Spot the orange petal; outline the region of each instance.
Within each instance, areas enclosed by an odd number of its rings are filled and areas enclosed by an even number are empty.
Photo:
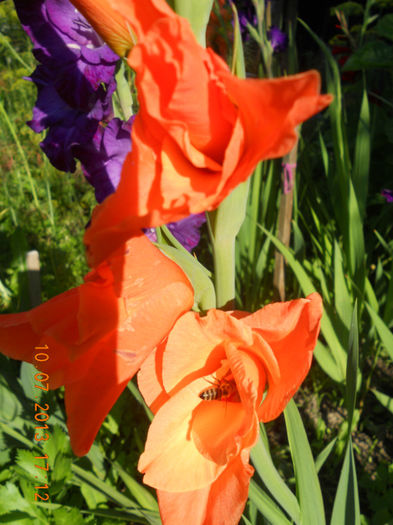
[[[239,164],[236,169],[236,175],[242,171],[248,172],[256,159],[275,158],[282,156],[292,149],[297,139],[295,131],[296,126],[328,106],[332,100],[332,95],[320,95],[320,76],[317,71],[313,70],[307,72],[276,79],[241,79],[223,71],[221,75],[230,97],[239,109],[239,113],[245,132],[245,150]]]
[[[120,56],[125,56],[136,42],[130,26],[121,14],[112,8],[110,0],[69,0],[90,23],[95,30],[112,49],[116,53]]]
[[[139,460],[138,469],[145,474],[143,479],[144,483],[158,489],[177,492],[200,489],[214,481],[225,467],[214,462],[203,456],[197,448],[190,434],[193,420],[193,411],[201,402],[199,395],[205,384],[204,380],[200,379],[185,387],[168,400],[157,412],[149,429],[145,449]]]
[[[201,401],[194,411],[192,422],[192,426],[191,435],[199,452],[205,457],[213,461],[219,465],[226,465],[231,457],[238,455],[244,446],[251,446],[255,443],[258,436],[259,428],[256,413],[248,413],[242,403],[236,402],[231,402],[223,401]]]
[[[136,83],[139,94],[140,109],[146,129],[152,129],[152,133],[160,142],[164,135],[169,135],[180,148],[188,152],[188,157],[192,157],[193,149],[200,153],[199,159],[206,155],[205,165],[213,168],[214,164],[208,160],[217,162],[216,170],[223,161],[223,156],[231,135],[233,125],[236,119],[237,111],[226,95],[223,82],[219,77],[220,72],[229,72],[228,66],[221,60],[213,64],[209,54],[197,42],[187,20],[177,17],[162,19],[134,50],[129,57],[130,66],[137,72]]]
[[[146,403],[154,414],[158,411],[165,402],[169,400],[170,397],[165,390],[162,380],[162,353],[166,344],[162,344],[152,352],[151,352],[141,366],[137,377],[138,387]]]
[[[177,525],[181,523],[187,523],[187,525],[215,525],[219,524],[232,525],[238,525],[248,497],[249,480],[255,470],[248,463],[248,455],[245,451],[241,457],[234,458],[224,471],[210,487],[190,492],[175,492],[157,491],[161,517],[164,525]]]
[[[127,25],[132,28],[136,35],[138,40],[144,37],[145,35],[158,20],[164,17],[174,17],[176,16],[174,12],[164,0],[144,0],[142,4],[139,0],[107,0],[111,7],[120,14],[121,18],[126,21]]]
[[[19,360],[33,362],[33,355],[34,347],[39,345],[40,337],[32,328],[30,321],[28,318],[28,312],[22,312],[24,313],[10,314],[4,314],[0,316],[0,351],[7,356]]]
[[[80,380],[66,385],[65,394],[65,404],[67,416],[67,424],[72,448],[75,454],[81,456],[88,452],[104,419],[136,370],[115,353],[116,343],[116,338],[112,337],[104,351],[98,353],[85,374]]]
[[[320,329],[320,320],[323,312],[321,297],[316,292],[305,298],[282,303],[274,303],[267,306],[255,313],[241,320],[251,326],[270,346],[278,363],[280,374],[280,380],[269,383],[268,393],[259,410],[259,416],[264,422],[275,418],[281,413],[304,379],[310,369],[313,352]]]

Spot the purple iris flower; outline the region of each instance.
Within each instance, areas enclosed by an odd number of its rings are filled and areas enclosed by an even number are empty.
[[[283,51],[287,48],[288,44],[288,38],[287,34],[283,32],[276,26],[272,25],[267,33],[268,38],[272,46],[274,52],[279,52]]]
[[[101,39],[86,20],[68,0],[14,0],[17,13],[24,29],[32,40],[34,56],[40,64],[28,79],[36,84],[38,92],[32,120],[27,123],[37,133],[47,130],[46,138],[41,142],[41,147],[53,165],[59,170],[73,172],[76,168],[75,158],[87,163],[83,166],[84,173],[101,199],[107,191],[108,180],[118,177],[119,168],[117,164],[122,162],[127,151],[121,152],[121,159],[116,163],[115,158],[120,149],[112,144],[116,153],[107,146],[109,136],[117,125],[117,120],[107,131],[107,123],[113,119],[112,95],[116,87],[114,76],[116,66],[119,58]],[[99,151],[94,165],[90,156],[94,150]],[[130,147],[130,136],[128,132],[128,150]]]
[[[200,228],[206,221],[205,213],[200,213],[198,214],[193,214],[177,222],[167,224],[168,228],[177,240],[189,251],[190,251],[197,246],[200,240]],[[145,233],[151,241],[156,242],[157,238],[154,228],[145,229]]]
[[[386,202],[391,203],[393,202],[393,190],[387,189],[383,189],[385,190],[382,190],[381,194],[386,200]]]
[[[113,118],[106,127],[100,126],[97,129],[90,146],[84,146],[77,149],[76,153],[82,164],[82,169],[87,180],[94,186],[96,199],[100,203],[109,195],[114,192],[119,183],[123,163],[127,154],[131,149],[131,140],[130,133],[134,116],[128,122],[124,122],[118,118]]]

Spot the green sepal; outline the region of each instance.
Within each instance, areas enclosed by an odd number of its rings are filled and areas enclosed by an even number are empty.
[[[194,289],[194,304],[193,309],[203,311],[216,307],[216,300],[214,286],[209,276],[210,272],[193,256],[189,253],[165,244],[155,243],[155,244],[161,251],[182,268],[189,279]]]

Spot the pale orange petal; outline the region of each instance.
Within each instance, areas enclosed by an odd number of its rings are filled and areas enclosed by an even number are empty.
[[[234,458],[228,466],[211,486],[199,490],[179,493],[157,490],[160,512],[163,525],[178,525],[182,523],[189,525],[238,525],[248,497],[249,480],[255,470],[248,463],[248,453],[244,452],[241,457]]]
[[[145,474],[143,479],[144,483],[158,489],[169,491],[181,492],[203,488],[215,480],[225,467],[217,464],[202,455],[196,447],[191,435],[194,409],[201,403],[199,395],[205,384],[204,379],[195,381],[178,392],[159,409],[150,426],[144,451],[139,460],[138,469]]]
[[[187,492],[169,492],[158,490],[157,494],[161,518],[163,525],[177,525],[181,524],[188,525],[205,525],[207,507],[211,486],[207,485],[206,487],[201,489]]]
[[[141,366],[137,376],[138,383],[138,387],[146,403],[149,407],[151,411],[155,414],[158,410],[170,397],[165,390],[162,381],[162,353],[166,345],[162,344],[152,352],[151,352]]]

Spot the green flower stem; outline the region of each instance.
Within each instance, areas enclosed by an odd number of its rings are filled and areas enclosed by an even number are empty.
[[[208,213],[208,221],[209,231],[213,247],[214,270],[217,307],[227,309],[233,309],[235,296],[235,243],[236,237],[244,220],[246,212],[249,187],[249,180],[239,185],[220,205],[218,209]]]
[[[204,47],[206,46],[206,29],[213,3],[213,0],[173,0],[172,3],[174,9],[179,15],[188,19],[195,35],[199,43]]]

